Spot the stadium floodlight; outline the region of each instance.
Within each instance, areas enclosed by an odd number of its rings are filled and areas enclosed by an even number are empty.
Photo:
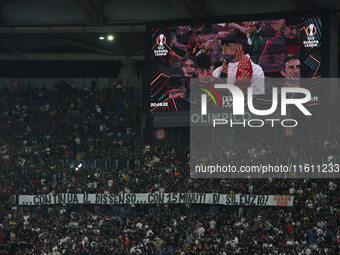
[[[100,40],[104,40],[106,38],[104,36],[100,36],[99,38]]]
[[[108,35],[107,38],[107,40],[112,41],[114,40],[114,36],[112,35]]]

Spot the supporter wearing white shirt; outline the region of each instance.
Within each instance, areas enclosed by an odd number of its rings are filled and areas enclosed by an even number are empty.
[[[312,252],[310,248],[306,248],[304,252],[306,255],[310,255]]]
[[[113,180],[109,179],[111,180],[108,180],[108,187],[112,187],[113,183]]]
[[[235,237],[232,241],[232,245],[233,247],[238,244],[239,241],[237,236],[235,236]]]
[[[216,221],[213,219],[211,219],[209,223],[209,230],[215,230],[216,225]]]
[[[143,226],[143,224],[139,222],[139,223],[136,224],[136,228],[141,229]]]
[[[329,184],[329,190],[333,191],[336,190],[337,186],[337,184],[336,184],[332,181],[330,181]]]
[[[204,236],[205,230],[204,228],[200,223],[197,230],[198,238],[202,238],[200,237]]]
[[[252,70],[252,74],[250,82],[253,89],[253,94],[263,94],[265,93],[264,74],[264,73],[261,67],[250,60],[250,57],[247,53],[245,56],[249,59],[251,64]],[[227,83],[230,84],[235,84],[238,69],[239,65],[239,62],[229,62],[228,64]],[[220,78],[223,67],[224,66],[220,66],[213,71],[213,77],[218,78]]]
[[[146,232],[146,237],[148,238],[152,235],[154,234],[152,230],[151,229]]]

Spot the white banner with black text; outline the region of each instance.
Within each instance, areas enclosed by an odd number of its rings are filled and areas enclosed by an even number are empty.
[[[286,195],[260,195],[238,194],[227,194],[205,193],[138,193],[116,194],[83,194],[62,193],[58,194],[32,195],[19,195],[19,205],[44,205],[67,204],[92,204],[107,205],[152,204],[205,204],[228,205],[235,206],[239,205],[250,206],[293,206],[294,196]]]

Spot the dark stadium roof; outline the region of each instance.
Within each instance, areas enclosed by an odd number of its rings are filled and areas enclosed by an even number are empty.
[[[265,1],[242,0],[236,1],[230,1],[212,0],[208,1],[200,0],[171,0],[167,1],[151,0],[144,1],[136,0],[120,1],[96,0],[11,0],[1,0],[1,19],[3,24],[11,25],[25,24],[23,25],[34,24],[77,24],[81,25],[86,24],[108,24],[137,22],[137,23],[156,20],[169,19],[189,18],[193,16],[213,16],[230,15],[250,13],[257,13],[300,10],[304,10],[314,8],[340,8],[340,2],[336,0],[290,0]]]
[[[146,1],[134,0],[120,1],[96,0],[0,0],[0,59],[7,60],[34,60],[79,59],[74,55],[67,55],[78,53],[85,54],[78,60],[121,60],[127,57],[137,60],[142,60],[145,53],[145,38],[146,22],[173,19],[180,19],[234,15],[250,13],[261,13],[304,10],[323,8],[330,8],[336,11],[340,11],[340,2],[336,0],[285,0],[269,1],[240,0],[236,1],[202,0],[178,0],[162,1],[150,0]],[[115,42],[101,41],[97,37],[111,33],[115,35]]]

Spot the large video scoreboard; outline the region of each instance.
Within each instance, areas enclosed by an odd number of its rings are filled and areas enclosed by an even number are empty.
[[[158,112],[176,112],[189,110],[190,104],[194,99],[190,97],[190,78],[220,77],[222,67],[228,66],[231,56],[225,49],[229,43],[237,43],[241,44],[250,67],[249,77],[254,77],[260,73],[265,77],[298,79],[303,78],[318,78],[322,76],[323,20],[322,12],[318,14],[298,14],[294,13],[258,16],[250,16],[219,18],[215,20],[173,21],[150,23],[148,27],[149,42],[147,52],[147,87],[144,91],[148,92],[148,110],[153,113]],[[229,69],[225,77],[233,81],[238,78],[240,66]]]

